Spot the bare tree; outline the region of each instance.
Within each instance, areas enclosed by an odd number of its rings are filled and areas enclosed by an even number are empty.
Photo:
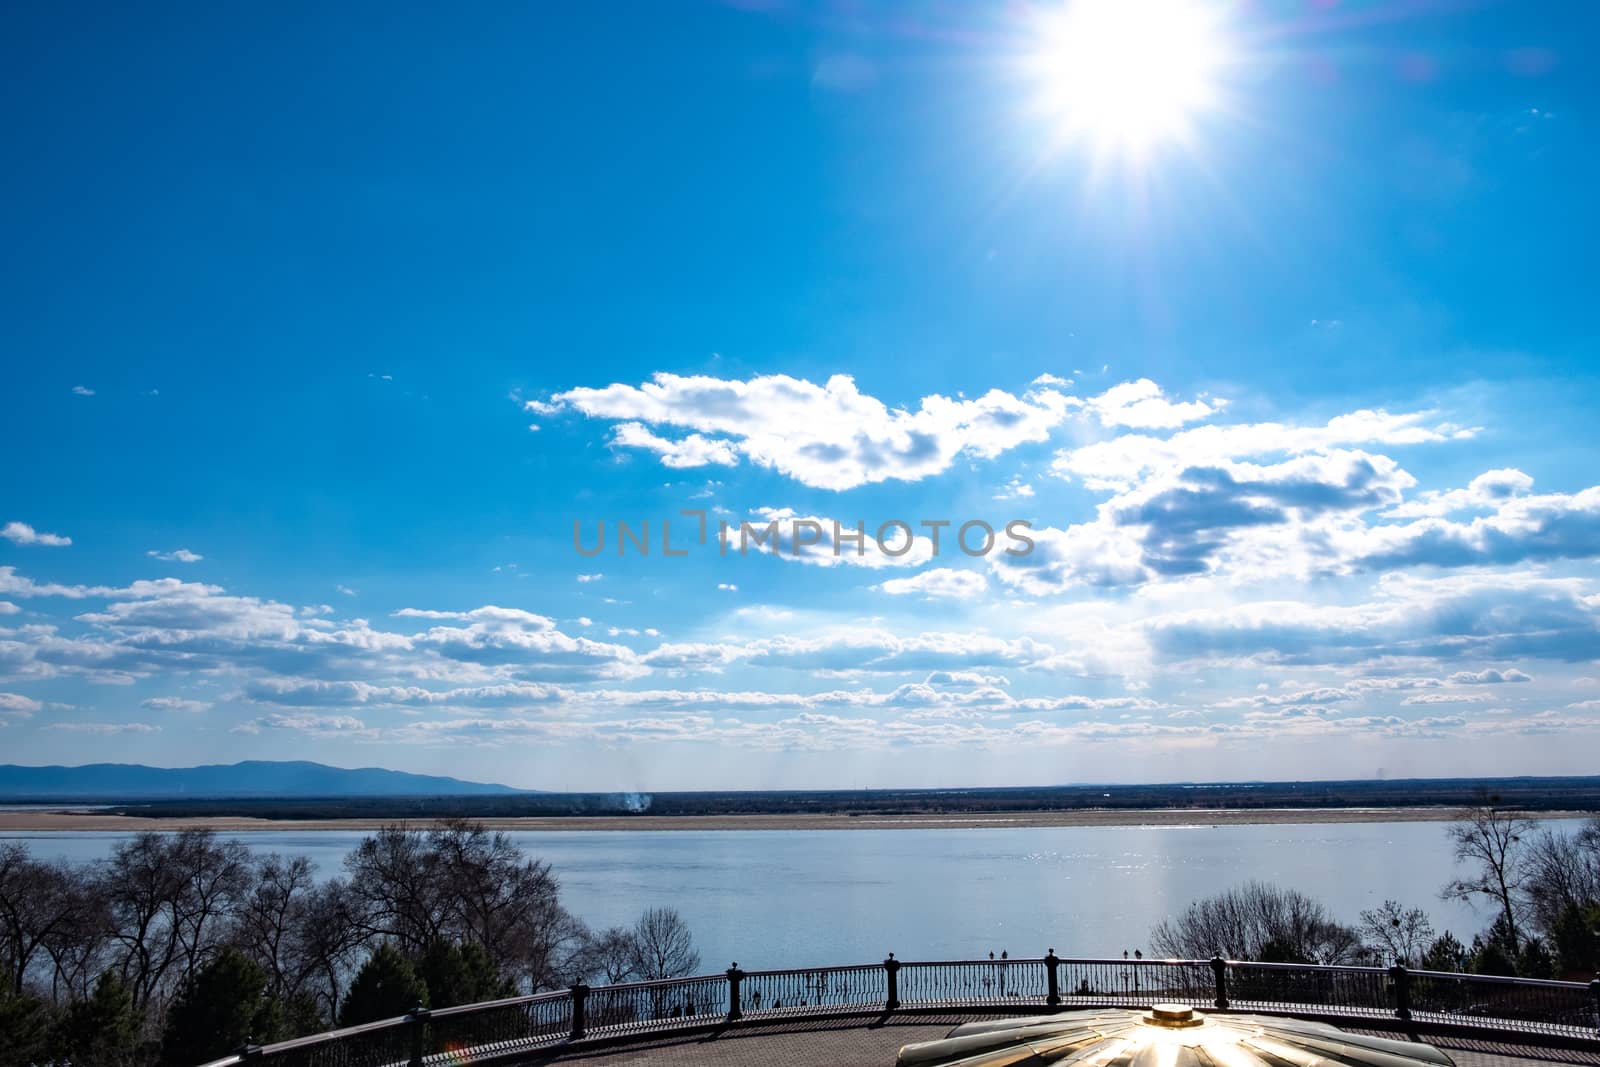
[[[5,984],[12,993],[21,993],[29,969],[47,944],[87,920],[87,902],[78,891],[79,881],[68,865],[33,860],[25,845],[13,844],[0,847],[0,957],[6,965]]]
[[[27,847],[18,843],[0,847],[0,963],[7,977],[6,985],[11,993],[20,992],[29,954],[28,946],[30,921],[27,912],[34,865]]]
[[[356,920],[359,906],[347,882],[335,879],[314,888],[305,898],[295,913],[293,956],[299,991],[309,993],[320,1004],[327,1019],[337,1018],[348,979],[355,973],[368,934]]]
[[[637,977],[644,980],[654,980],[691,975],[699,968],[700,958],[687,925],[676,910],[668,907],[648,908],[634,926],[631,935],[633,953],[632,970]]]
[[[352,975],[372,941],[390,943],[409,956],[445,941],[480,948],[499,974],[532,991],[560,987],[599,972],[608,982],[689,974],[700,965],[689,931],[676,910],[651,908],[632,929],[613,928],[596,937],[560,904],[559,885],[548,864],[527,857],[508,836],[468,821],[449,821],[425,830],[392,825],[363,841],[344,861],[350,878],[318,884],[310,861],[273,855],[254,857],[238,841],[221,841],[208,831],[139,834],[114,846],[109,861],[92,867],[36,863],[22,847],[0,848],[0,992],[29,980],[30,967],[73,1000],[89,998],[102,972],[119,979],[136,1011],[158,1018],[175,989],[195,978],[224,948],[235,948],[265,975],[266,992],[280,1000],[309,997],[328,1018],[338,1017]]]
[[[488,831],[482,824],[453,819],[432,830],[428,839],[447,893],[450,932],[461,940],[483,946],[497,963],[504,963],[520,931],[546,926],[559,910],[559,884],[547,863],[528,859],[506,834]]]
[[[80,865],[69,868],[70,883],[66,889],[76,900],[74,921],[55,928],[43,938],[40,946],[51,962],[51,990],[53,999],[59,1001],[64,993],[68,1000],[89,998],[107,964],[113,933],[110,909],[98,871],[92,865]]]
[[[352,915],[369,937],[394,939],[408,954],[419,955],[432,941],[443,938],[449,915],[444,883],[437,870],[437,854],[430,848],[426,832],[393,824],[364,839],[344,860],[354,909]]]
[[[168,835],[148,831],[116,846],[101,876],[101,891],[111,916],[114,965],[136,1004],[141,1010],[161,1001],[176,983],[193,976],[219,947],[249,882],[250,861],[248,849],[238,841],[221,841],[209,830],[188,830]]]
[[[1321,903],[1296,891],[1255,881],[1190,905],[1180,916],[1157,923],[1150,934],[1154,953],[1168,957],[1205,958],[1218,954],[1234,959],[1333,964],[1352,962],[1360,955],[1360,936],[1352,929],[1335,922]]]
[[[621,984],[634,978],[634,968],[637,952],[631,929],[619,926],[614,926],[590,936],[583,947],[582,968],[585,977],[595,976],[601,979],[607,984]]]
[[[211,830],[192,829],[179,832],[169,842],[169,860],[182,878],[182,888],[174,903],[174,919],[183,956],[183,979],[194,976],[223,942],[224,928],[243,899],[251,882],[252,860],[248,848],[237,840],[220,841]]]
[[[1397,901],[1387,900],[1379,908],[1363,910],[1360,914],[1361,923],[1360,928],[1366,946],[1382,958],[1383,963],[1397,963],[1407,966],[1416,966],[1434,940],[1434,930],[1428,917],[1420,908],[1405,909]]]
[[[508,932],[506,945],[501,950],[507,971],[531,992],[567,987],[586,975],[584,951],[590,936],[587,926],[563,908],[556,906],[532,913],[517,927]]]
[[[1529,842],[1525,865],[1524,896],[1529,915],[1538,930],[1548,938],[1562,914],[1570,908],[1579,910],[1600,903],[1600,818],[1592,818],[1575,833],[1544,830]]]
[[[181,958],[180,934],[174,916],[183,888],[183,876],[169,861],[169,847],[163,835],[147,831],[115,846],[101,882],[111,917],[116,968],[136,1007],[143,1010],[158,996],[174,964]]]
[[[252,884],[238,905],[231,940],[245,955],[259,966],[267,976],[267,993],[273,996],[284,997],[297,993],[303,973],[297,950],[299,946],[297,935],[305,903],[315,888],[314,865],[303,856],[287,860],[277,854],[268,854],[254,859]]]
[[[1444,898],[1472,902],[1479,898],[1488,898],[1501,910],[1512,954],[1520,950],[1521,942],[1517,926],[1520,893],[1525,879],[1525,850],[1535,826],[1530,820],[1485,804],[1464,811],[1448,832],[1457,862],[1469,865],[1468,876],[1452,880],[1441,893]]]
[[[451,940],[480,945],[498,969],[533,991],[567,984],[581,975],[581,954],[587,930],[559,904],[559,885],[547,864],[528,858],[505,834],[489,832],[481,823],[450,819],[427,831],[391,826],[366,839],[346,860],[357,920],[369,937],[392,938],[406,954],[417,957],[435,940]]]

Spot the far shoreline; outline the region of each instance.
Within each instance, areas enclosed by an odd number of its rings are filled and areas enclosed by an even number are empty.
[[[1101,809],[1017,812],[833,815],[798,814],[641,816],[634,815],[499,817],[471,819],[495,830],[557,832],[809,831],[1051,828],[1055,827],[1210,828],[1225,826],[1298,825],[1372,823],[1449,822],[1459,817],[1461,809],[1450,807],[1397,807],[1387,808],[1148,809]],[[60,832],[129,833],[151,830],[174,832],[191,829],[207,829],[222,833],[273,832],[362,832],[398,824],[426,828],[438,819],[272,819],[227,816],[155,818],[62,810],[0,811],[0,834]],[[1578,819],[1595,817],[1595,812],[1570,810],[1526,810],[1518,813],[1530,819]]]

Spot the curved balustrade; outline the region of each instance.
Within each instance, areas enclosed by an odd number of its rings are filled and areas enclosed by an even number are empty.
[[[1063,959],[1052,954],[1037,959],[913,962],[889,958],[880,964],[744,972],[735,965],[723,974],[554,991],[432,1011],[420,1010],[404,1016],[266,1046],[250,1046],[204,1067],[409,1067],[515,1056],[577,1040],[616,1039],[763,1019],[863,1015],[916,1010],[1042,1011],[1180,1001],[1209,1009],[1408,1022],[1430,1026],[1452,1026],[1568,1040],[1600,1041],[1600,979],[1587,984],[1386,968],[1189,960]]]

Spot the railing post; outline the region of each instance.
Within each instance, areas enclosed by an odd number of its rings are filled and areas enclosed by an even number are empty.
[[[1059,959],[1050,947],[1044,960],[1046,967],[1048,994],[1047,999],[1047,1004],[1053,1007],[1059,1006],[1061,1001],[1059,986],[1059,976],[1058,971]]]
[[[744,974],[739,968],[735,960],[726,972],[729,984],[729,1004],[728,1021],[735,1021],[742,1017],[741,1004],[741,984]]]
[[[1409,979],[1409,974],[1406,968],[1401,964],[1397,963],[1389,968],[1389,974],[1394,986],[1395,1014],[1400,1020],[1407,1021],[1411,1020]]]
[[[429,1012],[419,1001],[406,1016],[409,1025],[410,1045],[409,1067],[422,1067],[424,1056],[424,1034]]]
[[[1217,1010],[1227,1010],[1229,1006],[1227,983],[1227,962],[1218,954],[1210,962],[1214,974],[1215,996],[1214,1004]]]
[[[891,1012],[899,1008],[897,975],[901,965],[892,952],[884,962],[886,977],[887,993],[885,1010]]]
[[[246,1034],[236,1054],[242,1059],[251,1059],[259,1056],[261,1052],[261,1046],[255,1043],[252,1036]]]
[[[1600,976],[1597,976],[1589,985],[1589,989],[1594,1003],[1596,1030],[1600,1033]]]
[[[569,1040],[582,1040],[585,1036],[585,1007],[590,988],[580,981],[571,987],[570,992],[572,1003],[572,1026]]]

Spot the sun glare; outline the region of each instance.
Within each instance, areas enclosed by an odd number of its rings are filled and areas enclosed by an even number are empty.
[[[1113,151],[1121,155],[1141,156],[1161,143],[1189,140],[1198,119],[1219,106],[1219,73],[1228,58],[1217,4],[1198,0],[1072,0],[1043,17],[1030,64],[1041,88],[1041,102],[1064,139],[1089,142],[1097,152]]]

